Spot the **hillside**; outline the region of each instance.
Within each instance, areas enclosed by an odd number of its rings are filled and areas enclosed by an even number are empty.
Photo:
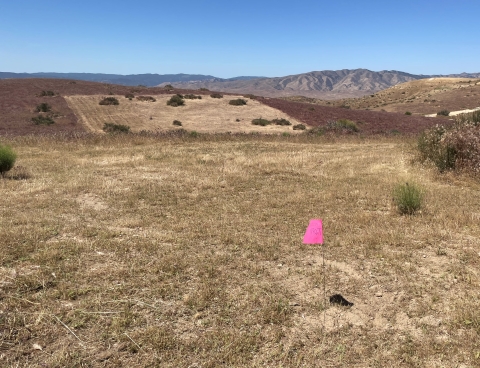
[[[326,106],[339,107],[341,106],[353,109],[360,109],[404,113],[408,111],[413,114],[421,115],[434,114],[442,110],[455,111],[467,109],[473,109],[480,106],[480,79],[462,78],[429,78],[404,83],[362,98],[342,99],[331,101],[300,97],[292,97],[287,99],[293,101],[311,103]]]
[[[49,79],[10,79],[0,81],[0,135],[49,134],[57,132],[68,132],[92,130],[98,131],[104,122],[131,125],[133,130],[153,130],[172,129],[172,119],[184,120],[186,129],[211,132],[232,131],[252,131],[249,120],[260,117],[277,118],[285,118],[296,123],[304,123],[311,127],[323,126],[336,119],[349,119],[357,123],[362,134],[394,133],[417,133],[434,124],[437,119],[374,111],[356,110],[324,106],[316,106],[306,103],[259,97],[255,100],[250,100],[246,107],[228,106],[227,97],[216,105],[210,104],[210,91],[188,90],[171,90],[160,88],[131,87],[90,82]],[[188,100],[186,108],[176,110],[166,106],[166,95],[192,93],[205,96],[201,103]],[[159,100],[153,104],[130,101],[124,97],[126,93],[132,93],[136,96],[143,95],[154,96]],[[109,106],[99,109],[98,102],[104,96],[116,96],[120,101],[120,106]],[[39,115],[51,115],[56,123],[49,125],[35,125],[31,119]],[[51,105],[51,112],[44,114],[35,112],[36,107],[43,103]],[[255,131],[268,133],[272,131],[272,127],[255,127]],[[55,96],[41,96],[43,91],[52,91]],[[286,127],[290,132],[293,127]],[[238,123],[234,128],[230,125]],[[196,109],[190,109],[197,104]]]

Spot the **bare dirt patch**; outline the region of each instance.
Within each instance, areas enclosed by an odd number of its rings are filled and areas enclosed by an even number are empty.
[[[98,102],[101,96],[71,96],[65,97],[70,106],[87,128],[93,131],[100,132],[104,124],[108,122],[130,126],[133,132],[142,130],[159,131],[165,131],[178,129],[173,124],[174,119],[180,121],[185,130],[208,133],[219,132],[253,132],[278,133],[287,131],[292,133],[296,133],[291,126],[283,126],[271,125],[264,127],[253,126],[251,121],[261,117],[267,119],[279,119],[284,118],[291,121],[292,125],[299,124],[297,120],[278,110],[263,104],[255,100],[249,100],[245,106],[233,106],[229,104],[229,99],[244,98],[240,96],[227,96],[221,100],[204,95],[202,99],[187,99],[184,106],[173,107],[166,104],[172,95],[161,95],[156,97],[156,101],[147,103],[118,97],[120,106],[100,106]]]

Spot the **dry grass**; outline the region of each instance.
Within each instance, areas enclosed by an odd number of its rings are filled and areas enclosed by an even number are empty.
[[[182,121],[182,127],[187,130],[207,133],[216,132],[260,132],[273,133],[286,132],[295,133],[291,127],[271,126],[260,128],[251,124],[252,120],[261,117],[268,119],[284,118],[296,123],[298,122],[280,111],[254,100],[249,100],[246,106],[235,106],[229,105],[229,99],[236,99],[243,96],[231,96],[227,99],[218,99],[205,96],[201,99],[185,100],[185,106],[171,107],[166,104],[172,95],[158,95],[155,102],[130,101],[117,96],[120,102],[120,106],[99,106],[98,102],[103,97],[99,96],[74,96],[64,97],[79,119],[90,131],[100,132],[105,122],[128,125],[135,133],[142,130],[157,131],[163,131],[177,129],[171,124],[175,120]]]
[[[25,180],[1,179],[2,203],[0,209],[0,365],[4,367],[221,367],[292,367],[305,366],[406,367],[478,367],[480,352],[479,271],[480,202],[479,185],[459,178],[435,176],[431,170],[409,166],[411,141],[344,138],[336,142],[303,137],[189,137],[166,140],[132,135],[91,137],[75,140],[24,137],[8,141],[19,155],[18,162],[29,174]],[[390,196],[394,185],[412,178],[427,191],[425,207],[417,216],[398,216]],[[338,292],[355,305],[351,308],[324,305],[322,247],[301,245],[302,235],[310,218],[324,219],[327,296]]]

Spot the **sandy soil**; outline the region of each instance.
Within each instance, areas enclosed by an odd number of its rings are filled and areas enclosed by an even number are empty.
[[[144,130],[163,131],[176,129],[180,128],[172,124],[174,120],[182,121],[182,128],[190,131],[205,132],[259,132],[268,133],[295,132],[292,127],[300,122],[275,108],[267,106],[249,98],[246,106],[233,106],[228,104],[231,99],[244,98],[240,96],[226,96],[221,99],[215,99],[204,95],[202,99],[190,100],[185,100],[185,106],[175,107],[168,106],[167,102],[172,95],[156,95],[156,102],[143,102],[135,99],[131,101],[122,96],[115,96],[121,104],[117,106],[102,106],[98,103],[104,96],[97,95],[93,96],[71,96],[65,97],[68,104],[86,128],[91,131],[101,132],[104,123],[111,123],[129,125],[134,132]],[[282,126],[271,125],[263,127],[252,125],[252,119],[261,118],[267,119],[284,118],[290,121],[292,126]]]

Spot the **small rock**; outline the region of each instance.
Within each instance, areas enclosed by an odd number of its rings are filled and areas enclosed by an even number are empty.
[[[35,344],[32,345],[32,346],[34,350],[38,350],[42,351],[43,349],[41,345],[35,343]]]
[[[426,258],[426,255],[423,255],[423,258]]]
[[[381,297],[384,295],[380,292],[378,292],[374,295],[377,297]]]

